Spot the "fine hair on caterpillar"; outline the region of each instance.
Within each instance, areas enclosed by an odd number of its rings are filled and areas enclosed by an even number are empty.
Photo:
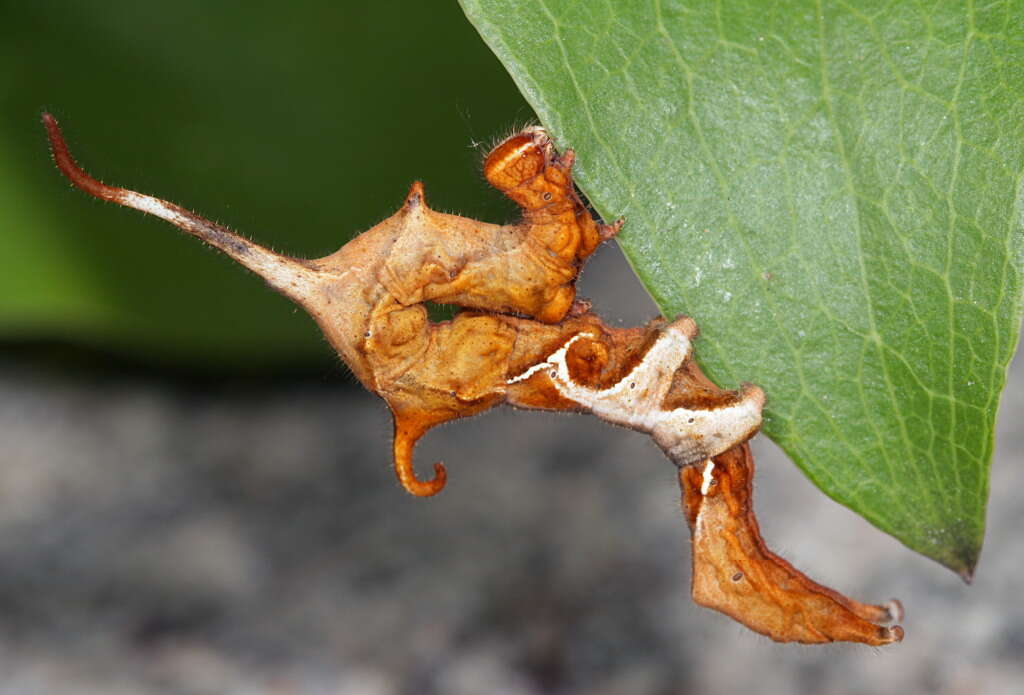
[[[419,478],[412,463],[415,444],[432,427],[506,404],[519,408],[590,413],[607,422],[649,434],[678,468],[686,516],[694,539],[694,599],[780,641],[822,642],[842,639],[878,645],[902,639],[902,629],[876,625],[897,617],[895,608],[861,604],[811,581],[769,550],[761,539],[750,502],[753,462],[747,442],[760,429],[766,394],[752,383],[728,392],[708,380],[692,358],[698,325],[685,315],[629,328],[609,327],[576,292],[575,282],[587,258],[622,229],[622,219],[609,225],[595,220],[573,185],[574,151],[558,152],[544,128],[534,125],[520,129],[491,147],[483,162],[484,179],[519,206],[521,219],[501,226],[430,209],[422,183],[414,182],[396,213],[322,258],[298,259],[273,251],[182,207],[151,195],[104,184],[84,172],[73,159],[53,116],[42,115],[57,167],[74,185],[93,196],[159,217],[226,254],[307,311],[357,379],[386,402],[394,420],[393,463],[398,480],[409,493],[423,498],[439,493],[448,481],[446,467],[436,462],[431,478]],[[431,322],[427,309],[429,303],[456,305],[460,310],[450,321]]]
[[[516,119],[512,124],[495,134],[490,135],[484,140],[475,142],[474,145],[480,155],[481,161],[481,174],[483,170],[487,155],[508,139],[525,132],[535,129],[543,129],[535,119],[529,118],[523,118],[521,119]]]

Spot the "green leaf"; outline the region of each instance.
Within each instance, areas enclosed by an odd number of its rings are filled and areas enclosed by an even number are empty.
[[[969,578],[981,550],[996,407],[1020,328],[1024,146],[1024,7],[1020,2],[960,3],[729,2],[725,3],[462,0],[463,8],[558,142],[578,151],[578,183],[604,218],[627,217],[620,244],[665,315],[693,315],[703,330],[697,354],[710,377],[725,386],[748,380],[764,386],[770,399],[764,429],[823,491],[917,551]]]

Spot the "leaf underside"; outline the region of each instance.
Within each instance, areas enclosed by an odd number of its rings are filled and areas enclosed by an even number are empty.
[[[1024,27],[1021,2],[994,2],[978,8],[958,3],[714,3],[461,0],[464,10],[559,144],[578,151],[578,184],[605,219],[627,218],[619,244],[666,316],[684,313],[696,318],[702,330],[697,357],[711,377],[724,387],[754,381],[770,395],[764,432],[781,445],[819,488],[910,547],[969,578],[980,555],[997,405],[1020,329],[1024,147]]]

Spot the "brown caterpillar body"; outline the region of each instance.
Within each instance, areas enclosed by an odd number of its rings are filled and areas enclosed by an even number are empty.
[[[694,598],[780,640],[819,641],[779,619],[821,593],[778,592],[771,582],[794,582],[773,569],[778,559],[764,548],[749,504],[722,506],[693,489],[700,465],[732,463],[738,481],[752,466],[746,442],[760,428],[764,393],[749,383],[738,391],[723,391],[706,379],[691,357],[697,324],[685,317],[626,329],[610,327],[575,297],[575,281],[584,261],[622,226],[596,223],[577,195],[572,182],[573,151],[558,154],[543,128],[531,127],[505,140],[490,152],[483,167],[486,179],[520,206],[524,215],[517,224],[499,226],[431,210],[417,181],[396,213],[325,258],[302,260],[277,254],[183,208],[154,197],[99,183],[73,161],[54,118],[43,114],[57,166],[77,186],[92,195],[160,217],[224,252],[307,310],[360,382],[387,402],[395,419],[394,466],[402,486],[416,496],[434,495],[446,485],[446,469],[438,462],[432,480],[418,480],[413,467],[413,450],[418,439],[434,425],[481,412],[504,402],[522,408],[590,412],[609,422],[649,433],[679,468],[692,527],[713,509],[715,518],[735,521],[753,543],[736,547],[749,569],[764,567],[762,584],[754,593],[777,610],[753,610],[749,596],[734,592],[717,603],[697,594],[698,563],[702,572],[737,562],[735,554],[704,551],[706,535],[694,530]],[[869,628],[830,629],[829,621],[847,624],[852,619],[840,610],[827,615],[815,628],[828,638],[880,643],[901,637],[898,627],[887,638]],[[465,308],[450,321],[431,323],[424,302],[452,304]],[[870,621],[880,616],[832,591],[832,599]],[[786,565],[809,586],[819,586]],[[747,623],[746,612],[758,618]]]
[[[902,605],[895,598],[884,605],[863,604],[815,582],[768,549],[761,536],[752,505],[752,483],[754,464],[749,445],[744,443],[706,462],[703,467],[688,467],[679,470],[684,509],[693,537],[692,597],[696,603],[723,612],[751,629],[783,642],[819,643],[849,641],[878,646],[901,641],[905,633],[899,625],[889,626],[880,625],[902,619]]]

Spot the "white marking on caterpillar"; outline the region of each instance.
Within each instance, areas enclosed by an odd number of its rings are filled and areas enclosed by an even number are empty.
[[[708,459],[702,475],[702,484],[700,490],[702,495],[706,496],[714,479],[712,474],[715,467],[713,460]]]
[[[690,409],[682,407],[666,410],[662,405],[671,387],[675,371],[691,356],[696,327],[691,319],[683,317],[665,326],[649,350],[629,374],[609,388],[595,389],[573,382],[567,362],[567,352],[574,342],[584,337],[597,338],[589,333],[578,333],[542,362],[532,366],[521,374],[508,380],[510,384],[525,380],[544,370],[551,370],[550,379],[560,395],[578,404],[604,420],[650,434],[678,466],[690,465],[723,452],[750,437],[761,424],[761,412],[765,400],[763,391],[755,386],[744,387],[740,399],[734,404],[712,409]]]
[[[507,385],[527,380],[535,373],[557,366],[557,360],[561,360],[563,364],[565,356],[570,346],[577,340],[584,336],[593,337],[591,334],[581,333],[572,337],[546,360],[532,366],[521,374],[506,381]]]
[[[123,190],[119,195],[123,204],[155,216],[179,226],[187,224],[191,222],[169,206],[166,202],[152,196],[141,194],[133,191]]]

